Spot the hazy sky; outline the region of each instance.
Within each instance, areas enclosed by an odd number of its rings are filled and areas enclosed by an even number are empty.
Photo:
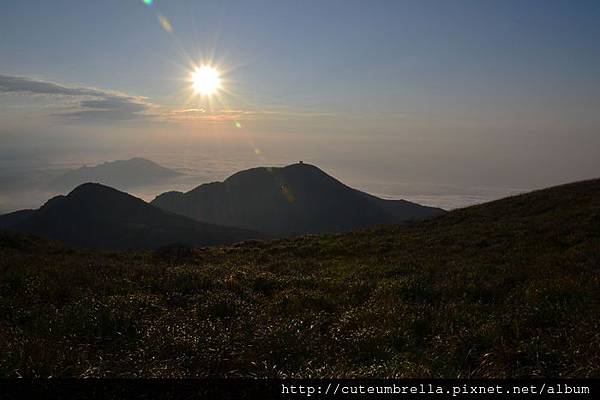
[[[187,158],[220,157],[224,163],[241,154],[245,164],[287,163],[302,159],[319,164],[352,183],[378,180],[387,183],[530,188],[600,175],[600,2],[579,0],[365,1],[340,0],[300,1],[115,0],[85,1],[3,0],[0,6],[0,155],[5,163],[111,160],[126,155],[153,155],[170,165]],[[207,101],[193,94],[189,77],[195,65],[210,61],[223,72],[223,92]]]

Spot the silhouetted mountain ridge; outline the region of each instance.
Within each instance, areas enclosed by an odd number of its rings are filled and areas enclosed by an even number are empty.
[[[84,166],[67,172],[51,182],[50,187],[63,190],[70,189],[87,182],[98,182],[112,187],[123,188],[142,186],[163,182],[181,175],[179,172],[164,167],[152,161],[139,157],[135,157],[130,159],[107,162],[92,167]]]
[[[200,246],[231,243],[251,238],[259,238],[265,236],[254,232],[203,223],[163,211],[131,195],[97,183],[87,183],[77,187],[66,196],[57,196],[51,199],[38,210],[27,210],[0,216],[0,228],[39,235],[79,246],[110,249],[131,249],[154,248],[175,243],[179,243]]]
[[[238,172],[222,182],[215,182],[201,185],[187,193],[177,192],[169,192],[159,195],[151,203],[163,209],[201,221],[228,226],[236,226],[282,236],[307,233],[339,232],[381,224],[387,224],[428,217],[444,213],[441,209],[423,206],[403,200],[384,200],[349,187],[312,165],[303,162],[282,167],[260,167]]]

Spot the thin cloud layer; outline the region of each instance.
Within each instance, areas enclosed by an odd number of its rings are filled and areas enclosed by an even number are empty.
[[[262,117],[279,115],[280,113],[273,111],[259,111],[239,110],[227,109],[209,110],[202,108],[189,108],[187,109],[167,111],[162,113],[161,116],[164,119],[178,121],[200,121],[223,122],[240,120],[257,119]]]
[[[61,114],[61,116],[74,119],[79,119],[84,120],[88,119],[103,120],[124,120],[138,118],[147,116],[146,112],[154,107],[143,98],[124,96],[109,95],[102,98],[93,100],[84,100],[79,103],[81,110],[68,113]]]
[[[56,116],[72,120],[123,120],[139,118],[145,115],[154,106],[145,98],[91,88],[80,87],[74,88],[55,83],[37,80],[25,77],[12,76],[0,74],[0,94],[72,97],[78,101],[73,111],[57,114]]]
[[[6,75],[0,74],[0,93],[27,94],[51,95],[72,96],[93,96],[97,97],[105,95],[106,92],[94,89],[84,88],[71,88],[49,82],[34,80],[30,78]]]

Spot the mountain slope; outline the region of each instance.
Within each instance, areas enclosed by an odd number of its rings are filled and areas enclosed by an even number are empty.
[[[126,188],[142,186],[162,182],[180,176],[181,174],[173,170],[161,166],[149,160],[142,158],[136,157],[126,160],[119,160],[110,162],[106,162],[92,167],[84,166],[74,170],[69,171],[52,181],[50,185],[52,189],[69,190],[81,184],[88,182],[95,182],[118,188]]]
[[[184,217],[168,213],[154,207],[140,199],[114,189],[98,184],[87,183],[79,186],[66,196],[58,196],[50,200],[38,210],[26,210],[0,216],[0,228],[35,234],[72,244],[85,247],[112,249],[154,248],[174,243],[185,243],[199,246],[229,243],[263,236],[247,231],[198,222]]]
[[[0,377],[207,377],[383,377],[494,378],[517,377],[600,377],[600,179],[552,188],[450,212],[429,220],[335,235],[312,235],[267,242],[252,241],[233,246],[198,249],[183,253],[100,253],[72,250],[19,234],[0,234]]]
[[[444,213],[440,209],[422,206],[405,201],[383,200],[348,187],[314,166],[300,163],[281,168],[256,168],[236,173],[221,183],[213,183],[202,185],[186,193],[176,192],[164,193],[153,200],[152,204],[160,208],[201,221],[261,231],[274,235],[286,235],[304,233],[338,232],[381,224],[395,223],[411,219],[427,217]]]

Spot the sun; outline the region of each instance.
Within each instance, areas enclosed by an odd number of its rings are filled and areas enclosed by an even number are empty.
[[[210,96],[216,94],[221,87],[221,81],[220,72],[214,67],[207,65],[203,65],[195,69],[191,76],[193,90],[197,93],[203,96]]]

